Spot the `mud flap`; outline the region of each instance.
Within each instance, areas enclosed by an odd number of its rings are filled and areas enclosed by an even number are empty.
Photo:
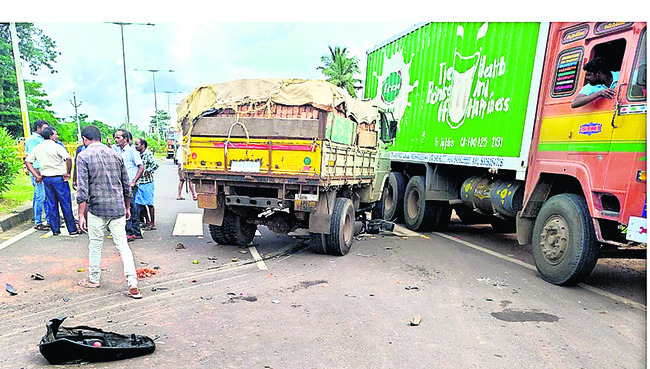
[[[132,334],[124,335],[86,326],[60,327],[66,317],[52,319],[46,323],[47,331],[46,335],[42,337],[39,346],[40,351],[50,364],[59,364],[79,362],[99,362],[126,359],[153,353],[155,349],[155,344],[153,340],[146,336]]]
[[[336,199],[336,191],[330,191],[326,192],[322,191],[319,200],[316,206],[316,210],[310,213],[309,220],[309,233],[330,234],[331,220]]]
[[[203,219],[203,224],[211,224],[221,226],[223,222],[225,211],[225,194],[221,193],[215,196],[215,208],[204,208]]]

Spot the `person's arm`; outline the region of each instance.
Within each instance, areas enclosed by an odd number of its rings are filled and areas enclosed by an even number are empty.
[[[144,171],[144,165],[140,164],[139,166],[138,164],[138,171],[135,176],[133,181],[132,181],[130,185],[133,186],[136,184],[142,175]]]
[[[72,166],[72,162],[71,157],[68,157],[66,160],[66,173],[63,177],[64,181],[68,181],[70,179]]]
[[[34,176],[36,182],[39,183],[42,181],[42,177],[38,171],[34,168],[32,163],[27,161],[25,161],[25,164],[30,173]]]
[[[87,204],[85,201],[78,204],[78,208],[79,228],[84,232],[86,232],[88,228],[87,227],[87,218],[86,220],[87,211],[86,213],[87,208]]]
[[[614,98],[615,94],[615,90],[610,88],[605,89],[601,90],[588,95],[582,94],[578,94],[572,102],[571,107],[574,108],[578,108],[590,103],[602,97],[605,98],[610,99]]]

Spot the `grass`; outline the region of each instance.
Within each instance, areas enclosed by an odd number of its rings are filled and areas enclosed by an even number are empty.
[[[31,182],[30,177],[21,172],[15,178],[13,183],[9,187],[9,191],[0,194],[0,215],[4,215],[10,213],[20,206],[31,201],[33,198],[33,188]]]

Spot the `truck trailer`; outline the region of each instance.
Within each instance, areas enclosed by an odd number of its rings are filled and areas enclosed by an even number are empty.
[[[368,223],[366,213],[377,209],[390,163],[386,147],[387,135],[380,136],[380,127],[389,127],[386,115],[370,102],[364,102],[350,97],[345,90],[324,81],[288,79],[243,79],[223,83],[199,86],[177,108],[184,155],[183,168],[189,180],[193,181],[198,195],[198,207],[204,209],[203,222],[209,225],[210,235],[218,244],[245,245],[252,241],[258,225],[264,225],[275,234],[286,234],[300,228],[309,230],[311,243],[316,252],[335,255],[347,255],[353,242],[353,235]],[[387,221],[376,220],[372,225],[373,230],[390,227]]]
[[[645,258],[647,241],[646,150],[647,93],[646,74],[646,23],[632,22],[568,23],[455,23],[418,24],[367,51],[365,97],[382,106],[395,117],[397,124],[389,130],[390,173],[383,186],[381,215],[386,219],[401,220],[412,230],[443,230],[448,225],[453,209],[463,223],[489,223],[499,232],[516,232],[520,244],[532,244],[535,264],[543,280],[560,285],[571,285],[586,280],[600,257]],[[585,83],[585,63],[598,58],[617,79],[611,98],[602,97],[580,107],[571,107]]]

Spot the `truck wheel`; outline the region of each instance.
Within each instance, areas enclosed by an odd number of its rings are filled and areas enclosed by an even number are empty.
[[[336,198],[332,216],[329,236],[326,237],[327,243],[326,247],[328,254],[341,256],[346,255],[349,251],[353,240],[355,215],[354,208],[351,200],[347,198]]]
[[[245,219],[227,210],[223,222],[223,226],[225,229],[225,233],[227,238],[228,244],[243,246],[248,245],[254,238],[257,226],[253,224],[246,223]]]
[[[228,244],[228,239],[226,235],[224,227],[211,224],[209,224],[209,228],[210,234],[212,238],[215,242],[219,244],[224,245]]]
[[[597,263],[598,255],[598,249],[594,234],[594,228],[587,204],[583,197],[575,194],[561,194],[552,197],[543,205],[536,219],[533,234],[533,255],[537,269],[544,280],[557,285],[574,285],[581,282],[587,278]]]
[[[403,207],[404,221],[407,228],[416,231],[426,231],[431,229],[433,217],[434,217],[432,203],[425,200],[425,180],[423,176],[414,176],[409,181],[406,187],[405,194],[403,201]]]
[[[384,208],[383,213],[385,220],[394,220],[398,222],[402,222],[402,216],[403,202],[406,185],[406,178],[403,174],[396,172],[391,172],[386,186],[383,191],[382,195]]]
[[[327,235],[319,233],[310,233],[310,242],[312,246],[313,250],[313,251],[319,254],[327,254]]]

